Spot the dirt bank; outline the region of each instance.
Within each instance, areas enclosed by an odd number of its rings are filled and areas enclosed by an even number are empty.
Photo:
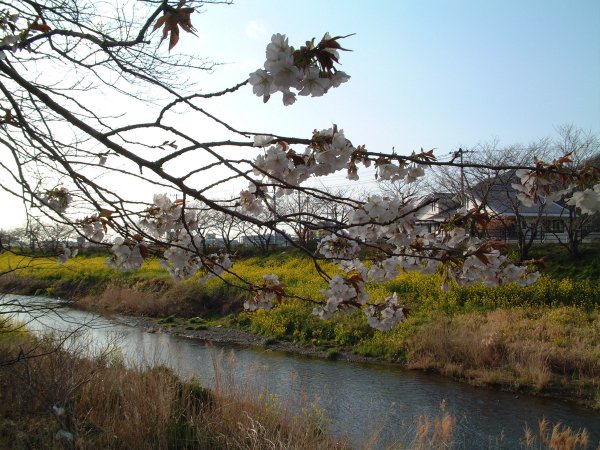
[[[166,333],[186,338],[222,344],[248,346],[274,351],[290,353],[319,358],[341,360],[353,362],[376,362],[376,359],[365,357],[348,352],[327,351],[299,345],[288,341],[276,340],[239,329],[220,326],[207,328],[199,330],[190,330],[178,325],[167,327],[157,323],[156,319],[146,317],[120,316],[110,317],[123,324],[144,329],[149,332],[156,333]]]

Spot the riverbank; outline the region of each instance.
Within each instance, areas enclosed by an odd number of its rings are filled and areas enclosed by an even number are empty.
[[[585,385],[572,379],[573,385],[552,381],[550,372],[539,369],[540,360],[529,361],[529,365],[522,368],[523,372],[533,378],[537,378],[539,384],[529,384],[501,370],[486,368],[483,363],[477,368],[466,369],[447,365],[448,356],[435,360],[429,359],[429,353],[424,363],[416,358],[410,362],[389,361],[380,357],[363,356],[350,351],[337,348],[324,349],[263,336],[252,332],[220,325],[214,326],[201,325],[199,330],[192,329],[187,319],[171,317],[166,320],[146,317],[122,316],[117,318],[117,322],[144,329],[151,333],[166,333],[190,339],[223,344],[247,346],[274,351],[325,359],[364,363],[371,363],[400,365],[411,370],[429,371],[448,376],[456,381],[468,383],[475,386],[490,387],[518,394],[525,394],[550,397],[578,403],[592,409],[599,409],[594,389],[587,390]],[[447,348],[455,345],[447,334],[435,343],[425,341],[420,345],[430,351],[436,348],[446,353],[452,352]],[[494,354],[500,351],[495,342],[483,342],[484,346],[490,346],[490,353]],[[492,332],[489,339],[493,339]],[[441,328],[440,333],[445,332]]]
[[[544,417],[554,424],[561,423],[556,433],[562,436],[568,425],[573,430],[589,429],[590,448],[595,448],[600,439],[596,425],[599,414],[556,400],[545,400],[473,388],[446,380],[442,377],[405,370],[389,365],[330,362],[314,358],[297,357],[240,346],[208,345],[162,333],[146,333],[141,328],[121,325],[81,310],[63,307],[54,314],[46,314],[41,321],[31,322],[31,327],[39,332],[45,330],[69,330],[76,324],[90,323],[76,339],[84,345],[91,341],[96,351],[112,346],[118,335],[118,348],[108,360],[112,364],[137,365],[140,360],[144,367],[160,365],[171,368],[186,379],[192,376],[200,380],[203,387],[211,389],[219,380],[232,381],[245,393],[253,392],[274,407],[280,405],[302,417],[308,412],[312,420],[321,418],[338,440],[347,435],[354,444],[351,448],[466,448],[522,448],[523,428],[527,423],[534,435],[537,431],[538,420]],[[55,378],[69,380],[72,372],[68,366],[56,365]],[[54,300],[41,298],[22,299],[25,305],[57,305]],[[443,423],[446,442],[435,445],[435,429]],[[546,425],[546,431],[554,433],[554,425]],[[532,443],[529,447],[541,449],[546,447]],[[243,415],[245,410],[241,409],[232,414]],[[152,405],[147,405],[144,410],[153,411]],[[572,431],[570,435],[579,433],[583,437],[583,431]],[[174,443],[168,448],[179,448]]]
[[[167,366],[135,367],[125,364],[119,353],[105,349],[98,356],[90,357],[87,348],[79,342],[65,342],[58,336],[47,336],[40,340],[5,321],[0,321],[0,397],[4,400],[0,405],[0,448],[23,449],[156,449],[253,449],[272,448],[305,450],[322,449],[349,449],[348,440],[330,438],[325,431],[326,423],[321,420],[317,408],[298,413],[246,386],[242,389],[228,373],[220,373],[217,382],[209,390],[196,379],[181,379]]]
[[[75,258],[63,266],[57,266],[54,261],[36,261],[37,269],[30,268],[13,277],[0,277],[0,288],[14,292],[74,298],[77,306],[108,314],[137,316],[144,327],[196,338],[263,347],[325,358],[342,358],[355,361],[387,361],[413,369],[437,372],[459,381],[511,391],[575,400],[592,408],[600,408],[600,293],[594,280],[544,277],[533,286],[526,288],[509,285],[496,288],[477,286],[466,288],[454,287],[447,292],[439,290],[440,279],[412,273],[403,275],[389,283],[369,285],[368,290],[375,302],[395,291],[410,311],[409,319],[392,330],[384,333],[371,329],[360,311],[324,322],[311,314],[311,306],[295,300],[285,300],[272,310],[249,314],[240,310],[246,292],[213,278],[203,285],[194,280],[181,283],[173,283],[155,261],[149,261],[140,272],[122,274],[103,267],[103,258]],[[258,281],[264,273],[277,273],[290,293],[306,297],[317,295],[325,283],[310,270],[310,261],[292,253],[280,253],[261,258],[249,258],[236,263],[237,272],[251,281]]]
[[[255,333],[237,328],[231,328],[220,325],[207,327],[203,326],[199,329],[194,329],[185,322],[178,324],[176,317],[171,321],[160,323],[160,319],[136,316],[108,316],[120,324],[141,328],[150,333],[166,333],[185,338],[214,343],[252,347],[264,349],[268,351],[274,351],[331,360],[339,360],[351,362],[382,362],[379,358],[361,356],[348,351],[324,350],[304,345],[300,345],[289,341],[284,341],[262,336]],[[103,313],[96,310],[95,313]]]

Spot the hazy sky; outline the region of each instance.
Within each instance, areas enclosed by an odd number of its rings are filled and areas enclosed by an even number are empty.
[[[226,63],[210,76],[198,81],[203,90],[222,88],[243,80],[264,63],[264,49],[272,34],[278,32],[288,34],[291,45],[298,46],[314,36],[319,40],[326,31],[334,35],[356,34],[342,43],[354,52],[342,53],[343,69],[353,78],[321,99],[301,98],[292,107],[282,107],[280,94],[275,94],[268,104],[253,96],[249,87],[209,107],[210,111],[221,114],[241,129],[307,137],[315,130],[338,124],[355,145],[364,144],[372,151],[390,151],[393,146],[399,154],[421,148],[437,148],[440,155],[459,148],[498,138],[502,144],[525,143],[553,134],[555,126],[570,123],[600,135],[600,1],[563,0],[513,1],[379,1],[329,0],[295,2],[279,0],[239,0],[233,5],[214,5],[191,17],[200,37],[183,36],[179,48]],[[20,220],[18,214],[0,218],[0,227],[16,226]],[[13,211],[19,205],[2,197],[2,202]],[[334,177],[344,184],[343,174]]]

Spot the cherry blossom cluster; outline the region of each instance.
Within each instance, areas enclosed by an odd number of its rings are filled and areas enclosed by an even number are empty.
[[[6,11],[0,12],[0,52],[0,61],[6,58],[5,50],[13,50],[19,41],[16,24],[19,19],[19,14],[12,14]]]
[[[492,242],[484,242],[476,237],[468,235],[464,229],[456,228],[449,233],[450,239],[445,240],[447,255],[453,248],[463,248],[462,255],[464,259],[462,265],[447,265],[445,275],[448,275],[441,289],[447,289],[450,278],[460,285],[465,286],[481,283],[489,287],[503,285],[509,283],[516,283],[523,287],[527,286],[535,282],[539,277],[539,272],[529,272],[526,266],[518,266],[509,262],[506,257],[498,248],[505,245]]]
[[[364,309],[364,311],[367,317],[367,321],[370,326],[381,331],[388,331],[405,320],[407,310],[398,303],[397,294],[394,292],[392,296],[385,298],[383,302],[375,305],[370,305]]]
[[[156,194],[153,198],[153,206],[146,211],[146,216],[140,221],[140,225],[146,229],[152,236],[159,238],[166,234],[179,233],[183,230],[188,229],[194,229],[197,222],[197,218],[193,211],[186,210],[184,217],[181,216],[185,205],[181,200],[172,201],[166,194]]]
[[[321,291],[326,297],[326,303],[318,306],[313,309],[313,313],[323,319],[330,319],[337,311],[350,312],[358,307],[363,306],[367,303],[368,297],[363,280],[360,274],[355,273],[348,276],[334,275],[329,282],[329,288]]]
[[[423,167],[419,165],[396,164],[386,159],[387,160],[376,162],[377,172],[378,177],[380,180],[395,181],[403,181],[406,183],[411,183],[416,181],[425,175],[425,171]]]
[[[215,253],[202,257],[203,266],[206,271],[206,274],[198,280],[202,282],[213,276],[219,276],[223,274],[230,269],[233,265],[233,261],[231,261],[229,254],[221,253],[217,254]]]
[[[525,206],[530,207],[537,203],[540,196],[547,200],[552,201],[558,200],[571,191],[571,188],[559,189],[556,188],[556,180],[548,176],[538,176],[536,172],[523,169],[515,171],[515,176],[521,181],[518,183],[513,183],[512,186],[517,192],[517,199]]]
[[[554,201],[566,199],[566,204],[580,209],[583,214],[594,214],[600,211],[600,169],[592,165],[587,165],[581,168],[573,168],[571,154],[567,154],[549,164],[536,160],[536,170],[519,169],[515,173],[520,182],[511,185],[518,193],[517,198],[526,206],[531,206],[540,199]]]
[[[255,216],[260,215],[264,210],[263,201],[269,198],[269,197],[264,188],[255,183],[250,183],[248,189],[240,191],[240,205],[244,211]]]
[[[320,240],[318,247],[318,251],[327,258],[334,259],[340,259],[344,260],[356,258],[360,249],[359,245],[355,241],[333,234],[331,234]]]
[[[388,281],[394,278],[402,271],[416,271],[426,274],[440,273],[444,278],[442,289],[448,289],[450,280],[459,285],[482,283],[489,287],[515,282],[522,286],[530,285],[537,280],[539,273],[529,273],[526,267],[513,265],[500,251],[500,243],[486,242],[468,234],[464,227],[456,225],[439,233],[428,233],[417,225],[415,212],[419,207],[413,203],[402,204],[398,199],[385,199],[375,196],[351,214],[348,236],[326,236],[319,245],[320,252],[333,259],[343,259],[337,263],[345,275],[336,275],[331,279],[329,289],[322,291],[326,298],[323,304],[315,308],[313,313],[325,319],[332,317],[337,311],[346,312],[363,305],[370,325],[383,331],[390,329],[405,318],[405,310],[400,306],[396,295],[386,298],[382,303],[371,304],[365,288],[365,283]],[[393,254],[368,265],[357,259],[350,259],[355,253],[347,251],[358,242],[379,248],[387,248],[387,254]]]
[[[72,197],[67,188],[61,187],[48,190],[43,194],[41,198],[42,202],[58,213],[64,213],[72,201]]]
[[[254,94],[263,98],[266,103],[272,94],[279,91],[283,93],[283,104],[287,106],[293,104],[296,100],[296,93],[291,90],[296,90],[298,95],[316,97],[324,95],[328,90],[339,86],[350,78],[347,74],[334,68],[334,63],[339,63],[339,50],[344,50],[337,41],[342,37],[332,37],[327,33],[317,45],[314,44],[314,39],[298,50],[288,44],[288,38],[281,34],[274,34],[266,49],[266,60],[264,64],[264,69],[259,69],[249,75],[249,82],[252,86]]]
[[[369,197],[362,207],[354,210],[351,215],[350,219],[350,223],[355,225],[376,223],[377,224],[386,224],[395,222],[403,218],[402,222],[406,222],[407,229],[412,229],[412,225],[407,225],[416,219],[415,215],[410,213],[416,210],[416,203],[412,202],[405,205],[399,198],[384,198],[378,195],[374,195]],[[353,228],[355,234],[365,231],[359,226]]]
[[[106,261],[107,266],[114,268],[121,271],[132,271],[137,270],[142,266],[144,259],[142,252],[143,246],[137,241],[129,241],[119,236],[114,239],[111,249],[112,255]]]
[[[257,157],[254,162],[254,174],[257,176],[263,176],[276,177],[285,181],[290,184],[298,185],[310,177],[311,174],[309,169],[310,159],[310,154],[307,148],[303,155],[298,155],[295,151],[290,149],[287,143],[280,141],[266,149],[264,154]]]
[[[89,245],[89,241],[96,242],[100,242],[104,239],[106,228],[106,223],[101,218],[95,217],[90,217],[75,223],[79,226],[79,227],[83,236],[78,237],[79,244],[85,246]],[[77,256],[79,250],[75,248],[70,249],[66,246],[58,256],[58,263],[62,264],[66,263],[68,259]]]
[[[270,198],[265,189],[260,186],[263,179],[271,179],[295,187],[312,176],[325,176],[347,167],[353,155],[357,150],[345,136],[343,131],[335,127],[314,132],[311,144],[305,148],[304,153],[297,153],[286,142],[278,141],[264,150],[252,163],[255,175],[261,178],[255,182],[251,182],[248,189],[241,191],[240,196],[240,204],[246,212],[257,215],[264,211],[263,202]],[[270,136],[256,135],[254,141],[255,146],[264,147],[273,142],[274,138]],[[277,196],[289,194],[293,191],[285,187],[279,187],[276,193]]]
[[[591,215],[600,212],[600,183],[590,188],[581,191],[577,191],[573,193],[571,197],[567,202],[567,204],[580,208],[583,214],[587,214]]]
[[[349,215],[349,226],[344,234],[329,234],[319,242],[318,251],[328,259],[336,260],[344,275],[336,275],[329,281],[329,288],[322,291],[325,296],[323,304],[315,307],[313,313],[325,319],[340,311],[345,312],[367,305],[369,299],[364,283],[392,280],[402,271],[418,271],[425,274],[442,273],[445,277],[444,289],[451,279],[460,286],[481,282],[487,285],[496,285],[512,282],[527,285],[535,281],[537,274],[530,274],[526,268],[510,264],[497,248],[488,246],[459,227],[450,228],[444,233],[429,233],[417,225],[418,204],[414,201],[403,203],[399,198],[386,198],[374,195]],[[263,154],[254,160],[254,174],[296,186],[311,176],[324,176],[347,167],[350,179],[357,179],[356,161],[368,166],[370,160],[364,156],[363,148],[355,148],[336,127],[314,133],[311,143],[301,155],[290,149],[289,145],[270,136],[255,136],[255,146],[268,146]],[[379,158],[376,162],[378,178],[382,180],[412,182],[426,174],[422,164],[395,163],[386,158]],[[371,324],[380,329],[387,329],[404,318],[402,307],[398,305],[397,297],[391,296],[382,303],[367,306],[365,310]],[[241,195],[241,202],[247,211],[258,210],[268,197],[260,188],[260,179]],[[386,246],[392,254],[367,266],[356,257],[362,243],[375,247]],[[276,195],[286,195],[288,190],[280,187]]]
[[[254,146],[267,147],[253,162],[253,172],[260,179],[250,184],[248,189],[240,192],[240,202],[245,211],[256,214],[263,212],[263,201],[270,197],[260,186],[261,180],[268,179],[296,187],[309,178],[329,175],[343,169],[347,170],[349,179],[358,181],[357,161],[368,167],[372,161],[364,155],[364,147],[355,147],[345,136],[343,131],[335,125],[331,128],[314,132],[311,142],[302,153],[296,152],[285,141],[277,141],[273,136],[255,135]],[[401,180],[410,183],[425,175],[423,167],[418,164],[406,165],[408,164],[397,165],[387,159],[376,161],[378,169],[378,177],[382,180]],[[373,197],[365,206],[366,213],[371,219],[385,221],[382,215],[385,208],[390,214],[387,220],[394,220],[398,209],[396,204],[380,197]],[[275,191],[278,196],[291,193],[292,189],[282,186]]]
[[[590,188],[579,190],[577,184],[571,184],[561,189],[557,188],[557,181],[547,177],[537,177],[535,172],[524,170],[518,170],[516,175],[520,177],[520,183],[513,183],[512,187],[518,191],[517,197],[522,204],[526,206],[533,206],[542,196],[545,201],[556,201],[567,197],[566,204],[579,208],[583,214],[587,214],[591,215],[600,211],[600,184],[596,184]]]
[[[62,252],[58,255],[57,260],[59,264],[63,264],[66,263],[68,259],[77,256],[78,253],[78,249],[70,249],[67,247],[65,247]]]
[[[261,309],[269,310],[273,307],[273,303],[276,299],[280,299],[284,294],[284,286],[276,275],[272,274],[265,274],[263,277],[263,282],[262,286],[255,287],[255,293],[252,298],[249,299],[244,302],[244,308],[249,311],[254,311]]]
[[[233,266],[228,254],[220,254],[202,255],[200,251],[202,247],[202,238],[198,232],[198,213],[192,209],[186,209],[183,201],[179,200],[173,201],[165,194],[158,194],[153,196],[153,205],[147,209],[143,218],[139,223],[140,228],[149,235],[165,241],[169,244],[168,249],[164,251],[160,265],[168,271],[172,278],[179,281],[187,279],[203,270],[207,273],[200,280],[206,280],[209,276],[220,275]],[[120,270],[135,270],[142,264],[147,250],[146,246],[142,243],[142,237],[137,235],[135,240],[115,239],[114,244],[111,248],[112,256],[107,260],[107,264]],[[85,219],[83,223],[83,232],[87,237],[95,238],[99,241],[103,238],[109,214],[105,212],[103,217]]]
[[[89,218],[81,223],[81,231],[84,236],[89,240],[95,242],[100,242],[104,239],[105,235],[106,227],[106,223],[99,218]]]
[[[160,261],[160,266],[166,269],[174,280],[179,281],[187,279],[195,275],[203,266],[202,260],[198,253],[197,249],[202,247],[200,236],[191,236],[184,232],[179,234],[178,239],[171,240],[169,248],[163,254],[164,259]]]

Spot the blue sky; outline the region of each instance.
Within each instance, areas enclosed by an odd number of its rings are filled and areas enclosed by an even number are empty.
[[[326,31],[335,34],[357,33],[344,41],[353,52],[342,55],[343,68],[353,77],[349,83],[321,99],[306,99],[289,108],[280,107],[278,98],[258,115],[262,119],[284,115],[282,122],[303,122],[309,129],[337,122],[354,142],[408,150],[421,147],[447,149],[474,144],[478,141],[498,138],[504,143],[527,142],[553,133],[553,126],[569,123],[600,132],[600,1],[382,1],[377,2],[333,1],[278,2],[271,0],[241,0],[231,6],[209,8],[205,15],[196,16],[194,23],[201,29],[204,19],[212,19],[203,33],[214,30],[220,36],[218,52],[225,60],[243,55],[262,63],[264,42],[274,32],[287,33],[292,44],[300,44],[310,37],[320,37]],[[244,38],[249,22],[254,23],[255,39]],[[302,127],[289,126],[294,132]],[[209,47],[211,42],[200,40]]]
[[[326,31],[334,35],[356,34],[342,42],[353,51],[341,54],[342,69],[352,76],[350,81],[321,98],[301,98],[292,107],[284,107],[277,93],[266,106],[247,87],[227,98],[208,105],[207,110],[221,115],[240,129],[309,138],[312,131],[338,124],[355,145],[366,144],[369,150],[407,152],[421,148],[437,148],[440,155],[478,142],[499,139],[501,144],[525,143],[553,134],[555,125],[572,124],[600,135],[600,1],[511,1],[401,1],[307,0],[300,2],[268,0],[238,0],[234,5],[211,5],[191,18],[200,36],[183,36],[176,50],[184,50],[225,63],[212,74],[195,80],[203,91],[227,87],[244,79],[263,64],[265,47],[273,33],[287,33],[292,45],[299,46],[312,37],[320,38]],[[21,220],[17,214],[0,221],[0,227],[17,226]],[[4,206],[19,208],[17,203],[1,198]],[[334,177],[343,184],[343,174]]]

